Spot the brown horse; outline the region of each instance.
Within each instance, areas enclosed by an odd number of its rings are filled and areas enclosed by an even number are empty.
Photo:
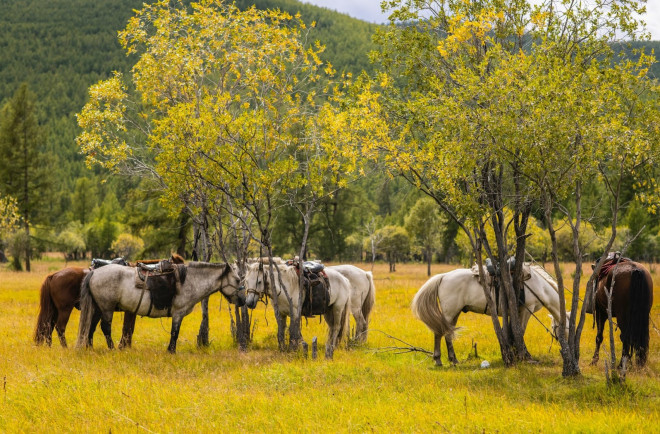
[[[599,352],[603,337],[604,324],[608,317],[607,312],[607,295],[606,290],[611,287],[614,279],[614,287],[612,293],[612,317],[617,319],[617,324],[621,331],[620,338],[623,344],[621,364],[624,356],[631,360],[634,351],[638,366],[644,366],[647,360],[649,345],[649,324],[650,312],[653,300],[653,282],[649,272],[641,264],[624,258],[617,264],[617,256],[606,261],[602,267],[595,296],[594,312],[597,329],[596,346],[591,364],[596,364],[599,359]]]
[[[79,310],[81,284],[90,269],[78,267],[68,267],[62,270],[52,273],[46,277],[42,285],[40,293],[40,309],[34,336],[34,340],[37,345],[46,343],[49,347],[52,343],[53,328],[57,331],[62,347],[67,347],[65,332],[70,315],[74,307]],[[136,315],[127,311],[124,316],[124,323],[119,348],[130,347],[136,319]],[[99,312],[94,315],[90,329],[89,340],[91,345],[93,334],[101,318]],[[173,254],[171,259],[173,263],[181,264],[185,261],[181,256]],[[139,261],[145,263],[156,263],[160,260]]]

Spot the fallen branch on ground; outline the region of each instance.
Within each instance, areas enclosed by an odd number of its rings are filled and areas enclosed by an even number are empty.
[[[374,332],[378,332],[383,334],[387,337],[401,343],[406,346],[396,346],[376,348],[372,351],[375,353],[385,353],[390,352],[396,354],[403,354],[413,352],[420,352],[429,356],[433,356],[432,352],[419,347],[414,346],[402,340],[380,330],[368,330]]]

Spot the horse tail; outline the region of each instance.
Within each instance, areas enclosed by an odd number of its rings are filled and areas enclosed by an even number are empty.
[[[50,283],[52,278],[52,274],[47,276],[42,285],[40,291],[40,308],[34,335],[34,342],[39,345],[45,342],[50,343],[49,337],[52,335],[52,327],[57,311],[56,307],[52,299]]]
[[[351,303],[351,299],[350,294],[347,298],[347,301],[341,315],[340,326],[339,331],[337,337],[337,347],[344,338],[348,344],[350,329],[350,321]]]
[[[631,274],[631,279],[629,291],[629,308],[625,335],[630,345],[631,350],[635,352],[638,366],[642,366],[646,363],[649,346],[649,315],[651,306],[651,289],[648,284],[644,271],[638,269],[634,269]]]
[[[94,272],[92,269],[84,278],[81,285],[80,304],[80,309],[81,313],[80,317],[78,337],[76,345],[77,348],[87,347],[89,343],[88,335],[90,330],[95,307],[93,299],[90,292],[89,283]]]
[[[369,323],[369,318],[372,310],[375,303],[375,287],[373,279],[373,275],[371,271],[367,271],[366,274],[369,284],[369,289],[366,297],[362,304],[361,308],[362,314],[365,320],[366,324],[365,335],[364,337],[366,341],[366,334],[368,329]]]
[[[439,291],[444,275],[440,275],[432,278],[424,284],[414,296],[411,307],[413,314],[425,324],[433,333],[442,337],[452,337],[455,329],[443,315],[439,300]]]

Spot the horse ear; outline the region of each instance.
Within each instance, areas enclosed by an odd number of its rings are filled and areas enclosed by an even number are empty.
[[[592,271],[595,270],[595,265],[593,264],[591,265]]]

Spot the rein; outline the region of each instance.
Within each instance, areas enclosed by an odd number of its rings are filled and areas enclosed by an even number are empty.
[[[536,313],[532,312],[526,304],[522,304],[529,312],[543,327],[547,332],[551,335],[552,339],[555,339],[553,332],[548,329],[535,314]],[[526,282],[523,282],[524,287],[528,289],[532,294],[542,305],[546,310],[550,311],[550,310],[547,306],[531,288]]]

